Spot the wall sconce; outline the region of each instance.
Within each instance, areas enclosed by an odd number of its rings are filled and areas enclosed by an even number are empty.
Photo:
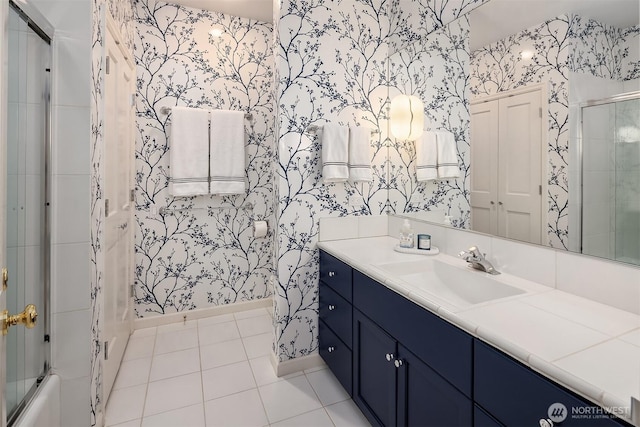
[[[215,38],[219,38],[223,33],[224,32],[223,28],[222,28],[218,26],[215,26],[211,28],[209,32],[210,35]]]
[[[390,131],[395,138],[401,140],[415,140],[421,136],[424,130],[424,106],[421,100],[415,96],[403,95],[398,95],[391,100],[390,111]]]

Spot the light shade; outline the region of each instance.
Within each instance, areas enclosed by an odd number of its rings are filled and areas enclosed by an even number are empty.
[[[424,130],[424,107],[422,101],[418,98],[414,96],[404,95],[398,95],[391,100],[390,111],[390,131],[395,138],[401,140],[415,140],[421,136]]]
[[[216,38],[220,37],[223,33],[224,32],[222,28],[218,26],[215,26],[210,29],[209,33],[212,37]]]

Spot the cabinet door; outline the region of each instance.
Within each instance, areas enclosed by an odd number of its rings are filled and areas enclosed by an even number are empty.
[[[358,311],[354,309],[354,392],[353,399],[373,425],[388,426],[393,426],[396,422],[396,369],[394,365],[396,350],[396,341],[388,335],[374,323]]]
[[[472,418],[473,404],[471,400],[459,391],[418,358],[407,350],[402,345],[398,345],[399,349],[397,359],[394,363],[398,371],[398,426],[425,426],[442,427],[455,426],[466,427],[472,425]]]

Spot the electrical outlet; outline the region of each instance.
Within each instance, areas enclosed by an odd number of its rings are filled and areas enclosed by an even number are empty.
[[[362,196],[356,195],[351,195],[349,198],[349,205],[352,207],[360,207],[364,206],[364,199]]]

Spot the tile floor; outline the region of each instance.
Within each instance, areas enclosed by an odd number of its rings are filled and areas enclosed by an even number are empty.
[[[270,361],[272,338],[271,318],[267,309],[263,308],[152,328],[136,330],[130,339],[106,409],[106,426],[128,427],[295,426],[370,426],[366,420],[326,366],[297,373],[281,378],[275,377]]]

